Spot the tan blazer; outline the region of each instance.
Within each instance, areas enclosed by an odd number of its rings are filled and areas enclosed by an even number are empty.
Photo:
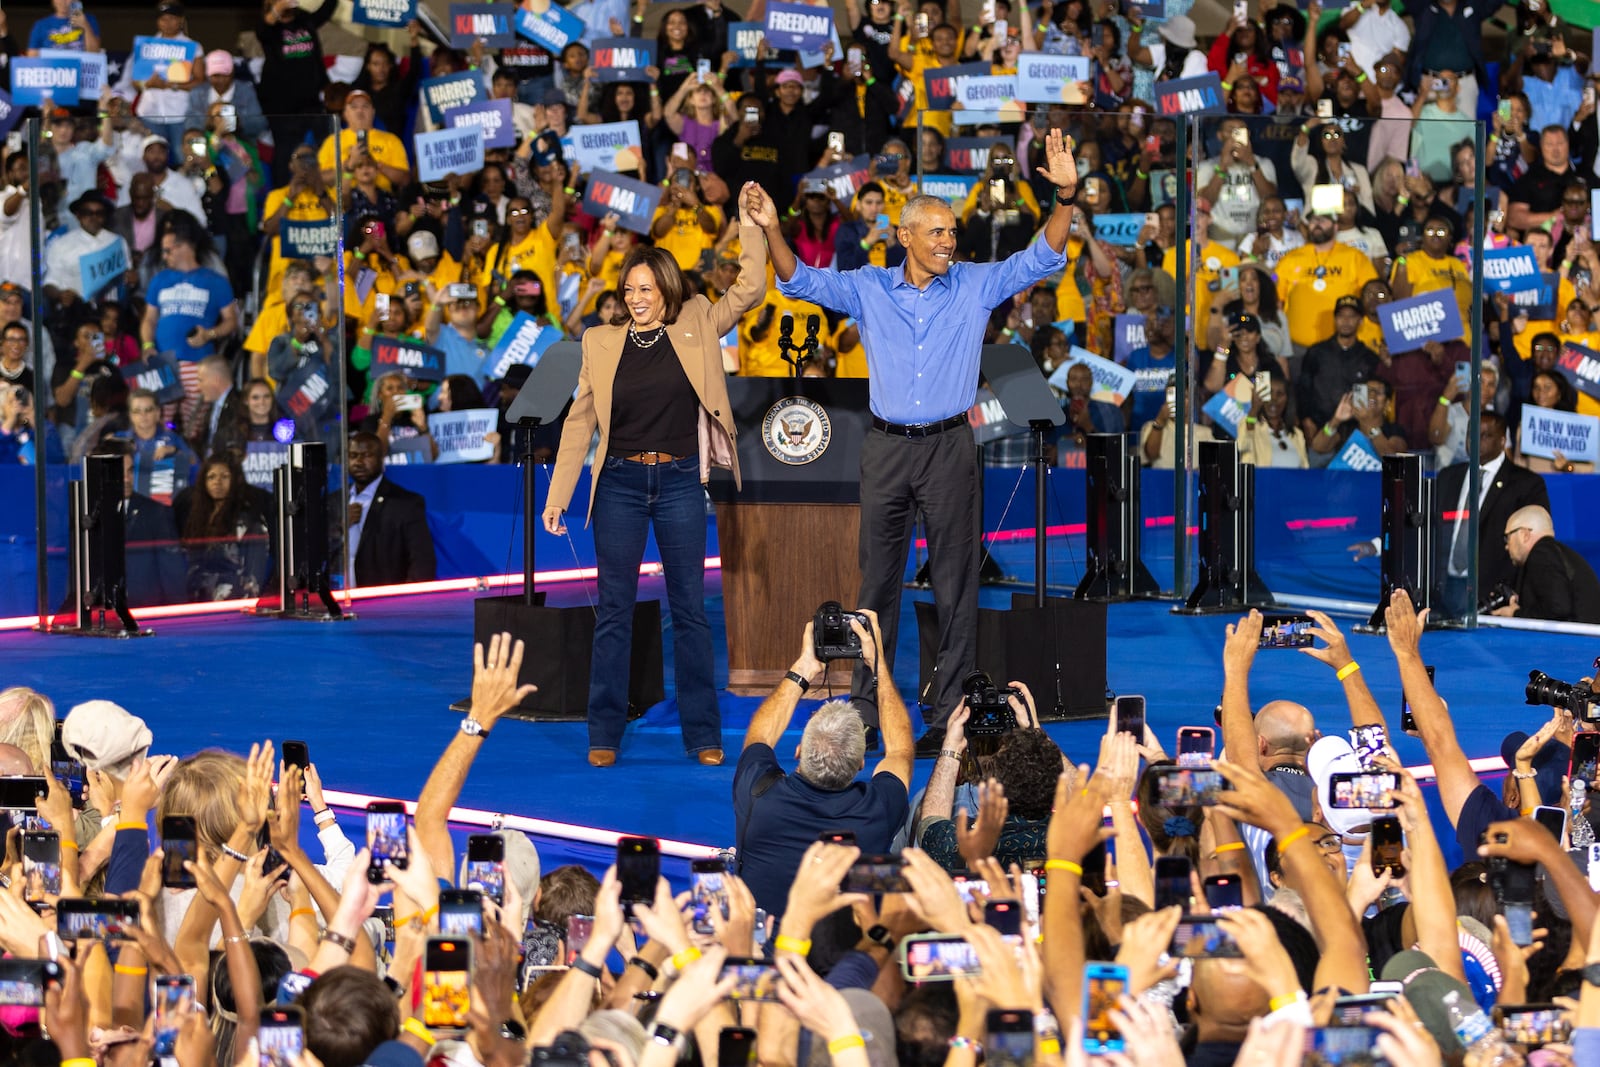
[[[721,339],[766,293],[766,243],[761,227],[742,223],[740,230],[741,253],[738,280],[715,305],[699,293],[686,300],[675,322],[667,325],[667,334],[700,401],[699,446],[702,483],[708,480],[712,465],[731,469],[738,486],[740,477],[734,444],[735,430],[722,359]],[[547,502],[567,510],[591,439],[598,428],[599,442],[587,516],[591,514],[598,471],[607,453],[613,388],[628,327],[607,325],[588,328],[582,336],[583,359],[577,394],[566,419]]]

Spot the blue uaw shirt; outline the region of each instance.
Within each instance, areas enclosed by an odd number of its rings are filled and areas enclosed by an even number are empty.
[[[210,342],[192,347],[186,338],[196,325],[211,329],[219,323],[222,311],[235,301],[231,287],[224,275],[200,266],[188,272],[167,269],[156,274],[147,288],[150,300],[159,310],[155,341],[158,351],[172,353],[179,362],[197,362],[216,351]]]
[[[952,262],[944,276],[936,276],[921,291],[905,280],[904,264],[889,268],[869,266],[842,272],[818,269],[800,263],[789,280],[778,283],[785,296],[806,300],[852,316],[858,322],[869,370],[871,410],[888,423],[913,424],[936,422],[968,410],[975,400],[983,338],[992,309],[1013,295],[1065,268],[1066,258],[1040,237],[1025,249],[998,263]]]

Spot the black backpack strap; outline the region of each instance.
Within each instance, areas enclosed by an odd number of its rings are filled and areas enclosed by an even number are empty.
[[[751,789],[751,803],[750,810],[745,820],[746,828],[754,814],[754,802],[761,797],[787,775],[781,767],[770,771],[755,782]],[[742,827],[738,833],[736,841],[736,859],[741,872],[745,853],[744,846],[744,835],[745,831]]]

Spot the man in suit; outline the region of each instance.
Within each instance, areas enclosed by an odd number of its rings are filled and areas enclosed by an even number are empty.
[[[111,228],[126,241],[130,256],[130,269],[128,281],[131,293],[141,293],[145,279],[159,269],[159,235],[168,210],[158,206],[154,179],[149,173],[141,172],[132,176],[129,183],[129,203],[115,209],[112,215]],[[150,268],[149,273],[144,272],[146,265]]]
[[[377,435],[367,432],[352,433],[348,448],[348,466],[351,483],[348,506],[350,535],[346,578],[359,587],[430,581],[436,577],[435,551],[427,523],[425,500],[421,495],[401,488],[383,477],[385,449]]]
[[[1555,540],[1551,516],[1545,507],[1529,506],[1516,510],[1505,522],[1502,538],[1510,557],[1519,567],[1515,592],[1509,604],[1494,611],[1494,615],[1600,625],[1600,578],[1580,554]]]
[[[220,429],[236,425],[242,421],[243,398],[240,392],[232,388],[232,372],[227,357],[213,354],[201,360],[198,367],[199,377],[198,387],[204,404],[195,409],[194,428],[189,438],[198,456],[209,456]]]

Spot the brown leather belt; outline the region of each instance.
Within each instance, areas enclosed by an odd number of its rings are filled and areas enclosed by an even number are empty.
[[[686,457],[664,452],[646,451],[620,457],[625,461],[637,463],[648,466],[658,465],[664,463],[675,462]]]

